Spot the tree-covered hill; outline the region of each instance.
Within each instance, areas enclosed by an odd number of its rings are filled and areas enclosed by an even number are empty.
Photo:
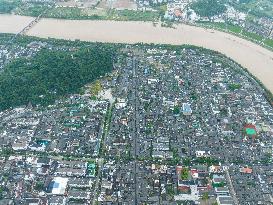
[[[206,17],[210,17],[224,13],[226,11],[226,7],[223,2],[224,1],[212,0],[198,0],[193,3],[192,3],[191,7],[199,16]]]
[[[30,102],[34,105],[40,104],[43,105],[47,105],[52,103],[61,96],[67,95],[67,94],[79,92],[79,89],[84,85],[111,71],[113,67],[113,52],[112,47],[98,45],[100,46],[82,49],[73,52],[61,51],[54,51],[47,49],[43,49],[36,55],[30,59],[22,58],[16,60],[7,65],[5,69],[0,76],[0,110],[6,109],[12,107],[28,104]]]

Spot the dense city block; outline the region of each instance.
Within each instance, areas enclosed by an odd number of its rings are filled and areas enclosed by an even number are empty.
[[[233,61],[218,53],[201,48],[190,46],[144,45],[122,45],[59,41],[50,39],[45,40],[22,37],[15,40],[16,45],[8,48],[3,46],[0,54],[2,70],[8,77],[0,81],[0,86],[12,79],[8,74],[17,69],[13,65],[31,64],[27,73],[22,73],[23,77],[32,79],[32,71],[43,66],[44,71],[58,69],[62,66],[70,65],[70,75],[62,74],[72,82],[64,81],[61,86],[66,92],[51,91],[54,96],[51,103],[40,103],[32,96],[22,92],[17,95],[25,100],[19,104],[1,107],[0,118],[0,204],[53,205],[97,204],[102,205],[174,205],[178,204],[243,205],[272,204],[273,186],[272,181],[273,115],[272,100],[264,87],[244,69]],[[46,59],[41,59],[45,51],[58,53],[59,58],[47,66]],[[42,99],[46,96],[43,89],[33,93]],[[46,90],[50,88],[46,82],[41,80],[39,85]],[[5,92],[5,98],[11,98],[12,93]],[[82,68],[86,75],[77,75]],[[99,72],[98,67],[103,65],[104,70]],[[88,78],[88,73],[94,73],[93,77]],[[78,84],[78,78],[82,79],[82,84]],[[110,61],[105,53],[112,56]],[[0,105],[4,98],[0,95]]]

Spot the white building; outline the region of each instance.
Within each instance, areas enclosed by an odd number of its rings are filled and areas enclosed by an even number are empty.
[[[68,178],[59,177],[55,177],[51,183],[51,194],[56,195],[64,195],[66,191],[68,180]]]

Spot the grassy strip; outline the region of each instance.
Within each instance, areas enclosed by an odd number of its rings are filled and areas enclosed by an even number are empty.
[[[202,26],[209,27],[214,29],[218,29],[221,30],[226,31],[226,30],[232,33],[234,33],[239,34],[242,30],[243,29],[239,26],[223,23],[219,23],[207,22],[197,22],[197,25]]]
[[[255,33],[253,33],[243,30],[242,33],[242,35],[247,37],[256,41],[261,42],[263,41],[263,37]]]
[[[268,38],[264,40],[264,44],[272,48],[273,48],[273,40]]]
[[[114,109],[115,104],[110,104],[108,108],[107,107],[107,112],[106,112],[103,126],[103,130],[101,142],[99,153],[99,157],[100,156],[104,155],[106,150],[105,149],[104,141],[107,136],[107,135],[109,131],[109,127],[111,122],[113,109]]]
[[[265,39],[261,36],[255,33],[249,32],[240,27],[240,26],[223,23],[205,22],[197,22],[197,26],[199,26],[214,29],[222,31],[231,33],[240,37],[242,37],[248,40],[252,41],[256,43],[265,45],[265,47],[271,50],[273,49],[273,40],[268,38],[266,39]]]

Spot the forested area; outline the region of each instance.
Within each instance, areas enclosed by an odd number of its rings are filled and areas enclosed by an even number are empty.
[[[11,13],[12,10],[16,8],[19,4],[19,1],[16,0],[12,1],[4,0],[0,0],[0,13]]]
[[[62,96],[73,93],[78,93],[81,87],[88,83],[93,81],[111,71],[114,65],[112,65],[114,52],[112,47],[108,45],[100,45],[89,48],[83,48],[73,52],[61,51],[55,51],[47,49],[42,50],[35,56],[29,59],[23,58],[17,59],[7,65],[5,69],[0,76],[0,110],[3,110],[12,107],[23,105],[30,103],[33,105],[47,105],[53,103],[57,99]]]
[[[42,13],[46,11],[47,9],[51,8],[53,4],[48,2],[31,1],[15,0],[0,0],[0,14],[3,13],[3,14],[6,13],[10,14],[11,13],[19,15],[32,16],[38,16]]]
[[[223,2],[215,0],[199,0],[193,3],[192,3],[191,7],[199,16],[206,17],[210,17],[224,13],[226,11],[226,7]]]

